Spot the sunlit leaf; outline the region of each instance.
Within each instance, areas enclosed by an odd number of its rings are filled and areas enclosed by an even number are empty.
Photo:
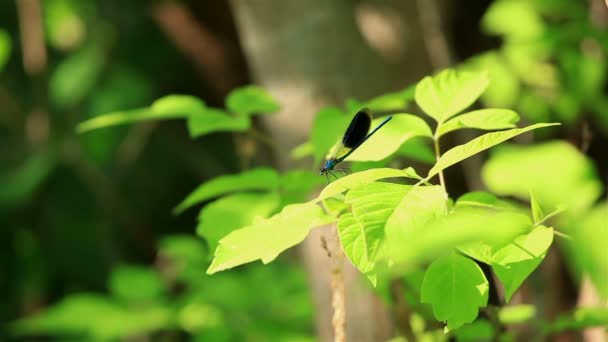
[[[457,72],[448,68],[434,77],[427,76],[419,82],[416,88],[415,98],[418,105],[430,116],[438,122],[443,122],[470,106],[475,102],[488,86],[489,80],[486,73]]]
[[[452,131],[464,128],[470,128],[486,130],[497,130],[501,129],[514,128],[519,120],[519,116],[515,111],[504,109],[495,109],[491,108],[472,111],[458,116],[451,119],[438,127],[438,135],[441,136]]]
[[[409,244],[415,243],[414,237],[417,231],[424,229],[439,218],[447,214],[447,196],[441,186],[418,186],[410,189],[408,193],[403,197],[386,222],[385,232],[387,237],[390,259],[400,262],[404,255],[402,252],[405,246]]]
[[[495,209],[513,209],[514,205],[504,200],[497,198],[494,194],[486,192],[476,191],[478,192],[470,192],[463,195],[456,200],[455,207],[465,207],[465,206],[482,208]]]
[[[461,208],[437,219],[425,226],[417,226],[415,230],[401,231],[401,247],[397,244],[394,249],[390,249],[390,257],[401,263],[410,264],[421,262],[443,254],[453,248],[461,247],[473,243],[481,243],[491,246],[507,245],[516,237],[528,231],[532,224],[528,216],[514,211],[489,211],[484,208]],[[391,236],[388,229],[389,220],[386,233],[388,241],[392,244]]]
[[[487,106],[492,107],[510,108],[514,106],[519,97],[521,86],[518,76],[512,69],[505,59],[503,55],[496,51],[491,51],[477,56],[472,59],[467,66],[476,71],[487,71],[491,81],[486,91],[482,94],[481,99]]]
[[[239,174],[223,175],[206,182],[202,184],[192,192],[174,209],[174,213],[180,213],[192,206],[215,197],[228,193],[236,191],[255,190],[272,190],[277,188],[279,184],[279,177],[275,170],[267,168],[259,168],[246,171]]]
[[[410,101],[414,99],[415,88],[416,87],[412,86],[400,91],[384,94],[367,101],[363,104],[359,104],[358,108],[367,107],[373,111],[401,111],[407,106]]]
[[[559,124],[536,124],[524,128],[520,128],[497,132],[487,133],[468,142],[462,145],[457,146],[449,150],[441,156],[435,165],[429,172],[427,179],[437,174],[441,171],[467,158],[503,142],[516,136],[535,129],[544,127],[553,126]]]
[[[360,172],[354,173],[336,180],[325,187],[314,201],[320,201],[339,194],[362,185],[381,179],[390,178],[409,178],[418,179],[419,176],[416,173],[412,168],[408,168],[405,170],[386,168],[381,168],[377,169],[372,169]]]
[[[4,29],[0,29],[0,71],[3,71],[2,70],[6,64],[7,64],[11,54],[12,46],[11,37],[9,33],[5,30]]]
[[[207,242],[212,255],[216,248],[219,240],[234,230],[242,228],[253,223],[255,218],[266,218],[278,207],[280,200],[279,195],[275,192],[268,193],[238,193],[229,195],[219,199],[205,206],[201,211],[199,217],[199,223],[197,227],[197,234],[205,238]]]
[[[157,100],[149,107],[125,111],[116,112],[100,115],[80,123],[77,127],[77,131],[80,133],[95,129],[141,121],[186,118],[191,115],[195,116],[204,115],[206,107],[203,101],[195,97],[187,95],[168,95]]]
[[[608,259],[605,254],[608,249],[608,203],[605,201],[595,206],[592,210],[585,213],[583,217],[579,218],[574,222],[571,230],[573,237],[573,258],[581,269],[587,273],[597,288],[603,298],[608,298]]]
[[[593,164],[588,158],[566,142],[556,141],[532,146],[524,146],[508,145],[498,149],[484,166],[482,170],[482,178],[490,190],[501,195],[513,195],[525,199],[529,197],[530,192],[534,193],[535,198],[543,207],[552,208],[564,207],[573,212],[578,212],[590,207],[601,192],[601,185],[596,175]]]
[[[527,39],[537,37],[544,32],[544,24],[541,16],[535,8],[533,3],[525,0],[500,0],[492,3],[486,12],[482,20],[482,27],[486,32],[495,34],[506,35],[510,39]]]
[[[303,241],[313,228],[330,223],[336,219],[324,214],[320,207],[312,203],[288,205],[279,213],[267,219],[257,221],[251,225],[234,231],[220,240],[212,263],[206,273],[211,274],[260,259],[264,264],[272,261],[283,251]]]
[[[478,317],[478,308],[487,306],[489,287],[488,282],[479,266],[474,261],[453,252],[434,261],[426,271],[423,283],[421,296],[422,302],[431,304],[436,319],[447,323],[449,329],[456,329],[464,324],[473,322]]]
[[[374,271],[375,263],[370,258],[367,252],[368,248],[367,245],[369,241],[365,233],[365,229],[362,223],[357,220],[351,213],[347,213],[340,216],[338,224],[338,232],[341,245],[345,255],[349,260],[357,269],[368,277],[374,286],[376,285],[376,275]],[[380,239],[373,241],[380,243]]]
[[[346,160],[349,161],[377,161],[385,159],[394,153],[407,141],[415,137],[432,137],[431,130],[424,120],[414,115],[408,114],[394,114],[392,119],[351,154]],[[378,118],[372,121],[371,130],[386,118]]]
[[[519,304],[521,305],[508,306],[502,307],[498,313],[498,318],[502,324],[514,324],[523,323],[530,320],[534,318],[536,314],[536,310],[535,306],[527,304]]]
[[[493,255],[491,264],[497,276],[503,285],[505,290],[505,298],[508,302],[511,297],[524,281],[536,268],[543,260],[553,240],[553,229],[542,226],[539,226],[529,233],[516,239],[513,243],[499,250]]]
[[[531,191],[530,193],[530,202],[532,214],[532,217],[535,224],[536,224],[542,221],[545,217],[545,216],[542,209],[540,204],[536,199],[533,193]]]
[[[255,114],[267,114],[277,112],[280,108],[280,106],[276,100],[264,89],[257,86],[249,85],[231,91],[226,100],[226,108],[231,112],[247,116]]]
[[[244,116],[232,117],[222,110],[214,108],[206,108],[203,112],[197,113],[193,113],[188,116],[188,130],[191,137],[195,138],[209,133],[223,131],[245,131],[249,129],[250,125],[250,119]]]
[[[352,214],[342,215],[338,225],[338,231],[341,243],[347,257],[362,273],[367,273],[373,270],[376,262],[384,247],[385,229],[386,222],[411,186],[398,184],[373,182],[354,189],[348,192],[345,198],[345,203],[352,205]]]

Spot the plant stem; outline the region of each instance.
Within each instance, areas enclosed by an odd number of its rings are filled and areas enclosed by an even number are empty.
[[[433,140],[434,148],[435,152],[436,162],[439,161],[441,154],[439,144],[439,138],[436,134],[433,136]],[[444,176],[443,174],[443,170],[442,170],[438,172],[439,176],[440,184],[441,185],[443,189],[445,194],[447,194],[447,190],[445,184]]]

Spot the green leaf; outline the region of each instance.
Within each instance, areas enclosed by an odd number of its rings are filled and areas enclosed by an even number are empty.
[[[3,191],[0,191],[0,208],[6,207],[11,208],[17,207],[29,201],[32,195],[45,181],[51,174],[55,167],[56,161],[52,155],[46,151],[42,151],[33,155],[15,170],[7,174],[0,174],[0,187]]]
[[[220,176],[202,184],[186,197],[174,210],[175,215],[180,213],[192,206],[215,197],[223,195],[230,192],[250,190],[271,190],[276,189],[279,185],[279,177],[275,170],[268,168],[257,168],[237,174],[226,175]]]
[[[126,304],[133,303],[150,302],[161,299],[164,295],[165,289],[159,274],[152,269],[147,267],[131,265],[123,265],[114,269],[111,274],[109,281],[109,285],[110,291],[114,297],[122,301]]]
[[[503,1],[493,2],[482,18],[482,26],[485,32],[495,34],[505,35],[510,39],[529,39],[537,37],[544,32],[544,24],[539,12],[534,8],[534,4],[525,0]]]
[[[530,320],[534,318],[536,314],[536,309],[534,305],[524,304],[519,305],[502,307],[498,313],[498,317],[500,322],[505,325],[522,323]]]
[[[536,224],[540,222],[542,222],[545,217],[545,216],[541,207],[537,200],[532,192],[530,192],[530,201],[533,220],[534,223]]]
[[[418,137],[409,140],[402,145],[396,153],[397,155],[402,156],[409,159],[431,165],[435,163],[435,155],[432,147],[431,146],[431,140],[424,137]]]
[[[325,187],[320,194],[315,200],[317,202],[332,197],[349,190],[380,179],[391,178],[408,178],[419,179],[416,173],[412,168],[408,168],[405,170],[386,168],[377,168],[355,173],[349,175],[336,180]]]
[[[73,106],[84,99],[93,89],[102,74],[105,58],[102,44],[89,44],[61,61],[52,72],[49,81],[49,85],[50,89],[49,94],[50,98],[55,105],[62,109]]]
[[[304,143],[299,145],[292,149],[290,153],[290,157],[295,160],[298,160],[308,156],[313,155],[314,148],[312,142],[308,141]]]
[[[264,89],[257,86],[250,85],[248,86],[240,87],[230,92],[230,93],[226,99],[226,108],[231,112],[247,116],[255,114],[264,114],[277,112],[280,108],[279,103]]]
[[[548,330],[554,332],[558,332],[566,330],[580,330],[589,327],[599,326],[608,327],[608,308],[596,307],[598,308],[580,308],[571,313],[560,315]]]
[[[457,72],[448,68],[433,77],[428,76],[421,80],[416,87],[415,98],[418,105],[427,114],[440,123],[445,121],[473,104],[485,90],[489,84],[489,80],[486,73]]]
[[[10,58],[12,45],[11,42],[11,37],[7,30],[1,29],[0,30],[0,72],[8,62],[9,58]]]
[[[431,130],[424,120],[414,115],[408,114],[394,114],[392,120],[390,121],[351,154],[346,160],[349,161],[379,161],[388,157],[397,151],[402,144],[415,137],[432,137]],[[371,125],[372,129],[382,122],[386,118],[376,118]]]
[[[407,107],[409,102],[414,99],[415,86],[411,86],[403,90],[385,94],[374,98],[368,101],[363,104],[357,104],[356,106],[352,106],[355,110],[363,107],[367,107],[374,112],[379,111],[398,111],[402,110]]]
[[[211,274],[260,259],[265,264],[271,262],[283,251],[303,241],[312,228],[330,223],[335,219],[324,214],[320,207],[312,203],[306,203],[287,206],[279,213],[267,219],[257,221],[251,225],[232,232],[219,241],[212,264],[208,268],[207,273]]]
[[[211,108],[207,108],[201,112],[194,112],[188,116],[188,130],[191,137],[194,138],[214,132],[225,131],[245,131],[249,129],[250,125],[250,119],[244,116],[234,117],[229,116],[226,112],[220,109]]]
[[[576,219],[571,230],[573,238],[573,257],[580,269],[584,270],[589,276],[596,286],[603,298],[608,298],[608,259],[605,254],[608,249],[608,217],[608,202],[604,201],[585,213],[583,217]]]
[[[204,275],[201,265],[205,265],[209,254],[203,240],[189,233],[187,234],[175,234],[167,236],[161,239],[158,245],[158,255],[161,260],[169,260],[168,269],[167,273],[174,274],[179,279],[184,281],[189,284],[194,284],[202,279]]]
[[[340,216],[338,224],[338,233],[341,245],[344,253],[352,264],[361,272],[367,276],[374,286],[376,286],[376,275],[374,271],[375,266],[375,262],[370,259],[368,251],[368,238],[365,234],[365,228],[351,213],[347,213]]]
[[[170,327],[173,318],[172,312],[165,308],[156,306],[148,306],[141,310],[131,311],[105,297],[94,294],[88,294],[82,293],[65,298],[55,305],[43,312],[15,322],[10,326],[12,333],[19,336],[49,334],[55,336],[78,335],[84,335],[84,340],[117,340],[123,338],[139,336],[165,328]]]
[[[517,74],[513,72],[512,68],[505,59],[503,55],[498,51],[490,51],[477,56],[467,63],[470,68],[477,71],[487,71],[491,82],[488,88],[483,94],[481,98],[485,105],[489,107],[502,107],[507,108],[514,107],[519,98],[522,86]]]
[[[363,273],[368,273],[373,270],[376,262],[384,249],[385,224],[388,219],[411,186],[398,184],[373,182],[354,189],[348,192],[345,198],[345,203],[352,205],[352,214],[343,215],[340,219],[338,226],[338,231],[341,243],[346,255],[353,265]]]
[[[289,204],[304,202],[310,199],[311,191],[317,186],[324,184],[326,181],[324,177],[320,177],[317,173],[306,170],[291,170],[281,175],[280,182],[281,208],[282,207]]]
[[[321,110],[315,118],[311,135],[311,141],[313,148],[313,154],[315,162],[316,163],[324,158],[328,152],[342,136],[347,128],[352,117],[350,117],[339,109],[333,107],[329,107]]]
[[[412,188],[401,200],[388,219],[385,228],[390,256],[397,262],[401,262],[402,253],[403,247],[412,243],[412,235],[416,232],[425,229],[430,224],[439,218],[447,214],[447,197],[441,186],[418,186]]]
[[[215,251],[219,240],[233,231],[244,227],[253,223],[256,217],[262,218],[266,218],[275,211],[279,204],[280,198],[276,192],[268,193],[238,193],[226,196],[215,201],[203,207],[199,215],[199,223],[197,227],[197,234],[205,238],[208,244],[210,251]]]
[[[476,110],[460,115],[449,120],[443,124],[438,126],[438,137],[452,131],[464,128],[470,128],[486,130],[497,130],[501,129],[514,128],[519,120],[519,116],[515,111],[504,109],[496,109],[491,108],[487,109]]]
[[[443,170],[467,158],[503,142],[516,136],[535,129],[549,126],[560,125],[555,123],[551,124],[542,124],[535,124],[524,128],[520,128],[497,132],[487,133],[468,142],[462,145],[459,145],[449,150],[441,156],[437,162],[429,172],[426,179],[429,179]]]
[[[401,230],[401,246],[408,246],[400,249],[397,244],[394,249],[389,249],[391,258],[406,265],[424,261],[437,256],[452,248],[462,247],[472,243],[481,243],[492,246],[503,246],[508,244],[516,237],[528,231],[532,224],[528,216],[514,211],[489,211],[485,208],[460,208],[456,209],[448,215],[436,220],[425,226],[419,226],[414,230]],[[387,222],[387,240],[392,244],[389,228]]]
[[[531,191],[534,195],[536,201],[546,208],[555,208],[564,207],[572,213],[581,213],[591,206],[601,193],[601,184],[597,177],[593,163],[583,154],[567,142],[557,141],[529,146],[507,145],[496,151],[482,169],[482,178],[490,190],[500,195],[513,195],[527,200]]]
[[[447,323],[449,329],[456,329],[464,324],[473,322],[478,317],[478,308],[487,306],[489,287],[488,282],[479,266],[474,261],[453,252],[434,261],[426,271],[422,286],[421,298],[423,303],[428,303],[432,305],[436,319]]]
[[[488,320],[480,318],[469,324],[464,325],[454,331],[454,333],[458,342],[472,342],[487,341],[491,341],[495,340],[495,329],[493,325]]]
[[[508,302],[511,297],[524,281],[536,268],[543,260],[553,240],[553,229],[542,226],[539,226],[529,233],[516,239],[513,243],[499,250],[493,255],[491,264],[497,276],[503,285],[505,290],[505,298]]]
[[[472,207],[492,209],[513,209],[516,207],[514,205],[506,201],[500,199],[491,193],[478,191],[476,192],[470,192],[465,194],[458,198],[455,204],[455,208],[462,207]]]
[[[135,122],[151,120],[161,120],[182,118],[186,118],[191,115],[194,116],[204,115],[206,108],[204,102],[195,97],[187,95],[168,95],[157,100],[149,107],[125,111],[121,111],[100,115],[80,123],[77,127],[77,131],[81,133],[96,129]]]

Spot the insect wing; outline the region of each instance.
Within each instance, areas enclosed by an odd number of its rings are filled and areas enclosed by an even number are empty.
[[[356,113],[348,127],[343,137],[342,142],[343,145],[348,148],[355,148],[359,146],[365,139],[369,131],[371,124],[372,119],[370,111],[366,107]]]

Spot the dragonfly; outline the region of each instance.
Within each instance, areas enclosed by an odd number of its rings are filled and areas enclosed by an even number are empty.
[[[344,173],[350,172],[347,168],[335,169],[336,165],[343,161],[383,126],[391,120],[393,116],[389,116],[385,119],[375,128],[370,132],[369,132],[372,120],[372,112],[367,108],[363,108],[356,113],[345,132],[342,139],[331,151],[329,159],[327,159],[324,165],[320,170],[320,175],[325,174],[329,183],[329,174],[337,178],[333,171],[340,171]]]

